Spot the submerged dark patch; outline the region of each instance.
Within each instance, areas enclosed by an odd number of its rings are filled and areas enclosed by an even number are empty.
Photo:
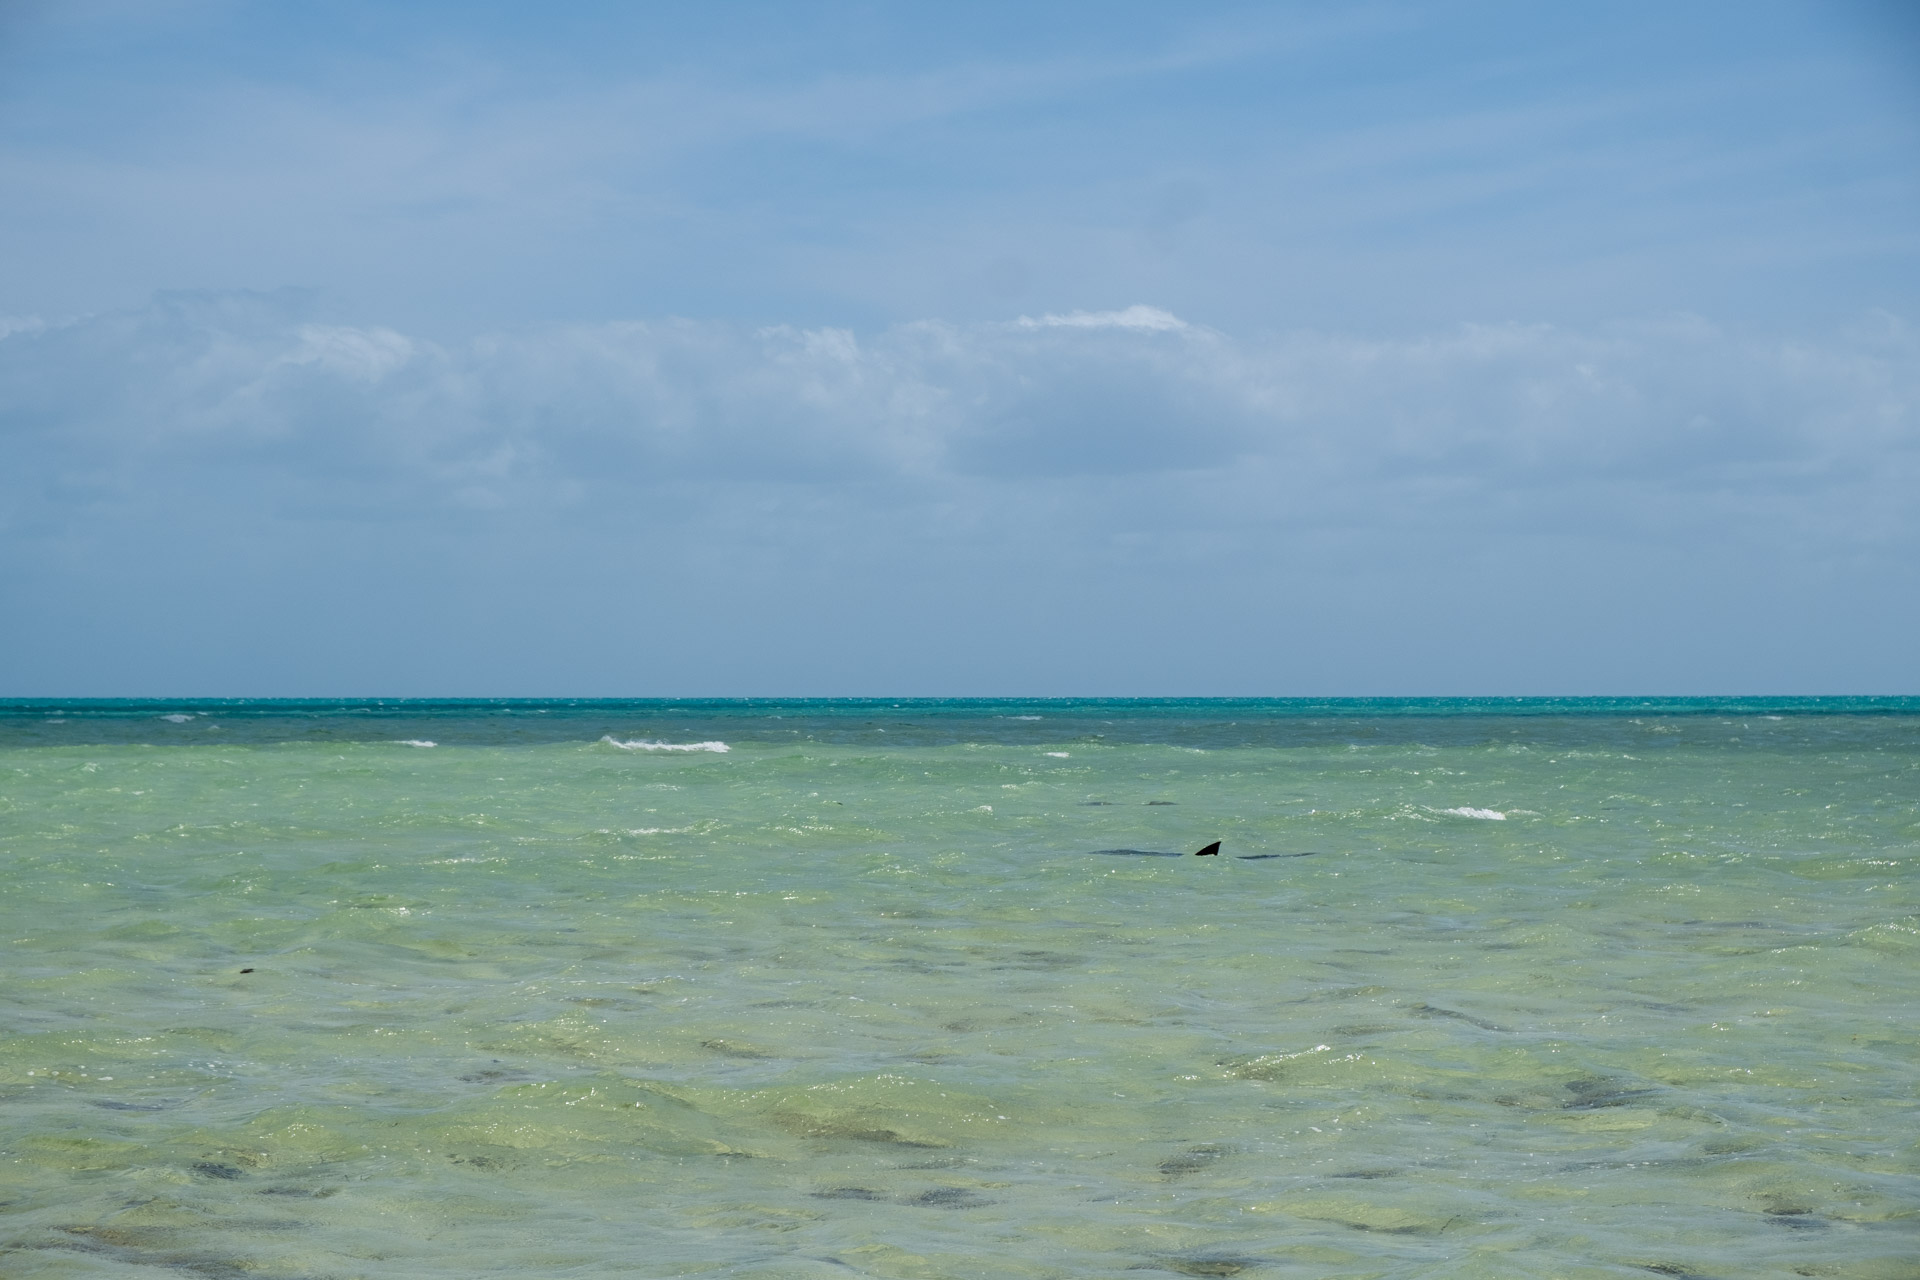
[[[70,1239],[61,1243],[66,1247],[104,1256],[134,1266],[157,1266],[205,1277],[209,1280],[249,1280],[260,1273],[251,1265],[229,1257],[175,1250],[168,1247],[178,1234],[162,1228],[124,1228],[76,1225],[60,1228]]]
[[[1111,856],[1166,857],[1170,858],[1183,856],[1176,853],[1161,851],[1148,851],[1132,849],[1106,849],[1091,851],[1094,855]]]
[[[1262,1260],[1243,1256],[1214,1255],[1198,1257],[1165,1258],[1133,1266],[1129,1270],[1163,1270],[1194,1277],[1229,1277],[1262,1266]]]
[[[1658,1091],[1651,1088],[1639,1088],[1621,1087],[1619,1082],[1597,1078],[1589,1078],[1568,1082],[1564,1087],[1573,1097],[1562,1105],[1563,1110],[1593,1110],[1632,1105],[1641,1100],[1655,1095]]]
[[[965,1188],[935,1188],[914,1195],[895,1198],[877,1189],[855,1186],[843,1186],[809,1193],[814,1199],[863,1202],[889,1202],[918,1207],[946,1209],[965,1209],[983,1206],[993,1202]]]
[[[1229,1148],[1215,1144],[1201,1144],[1160,1162],[1157,1168],[1162,1175],[1173,1178],[1196,1172],[1208,1167],[1229,1153]]]
[[[963,1209],[983,1206],[992,1202],[965,1188],[940,1188],[927,1191],[904,1202],[922,1207],[952,1209]]]
[[[1505,1032],[1509,1029],[1472,1015],[1449,1009],[1433,1006],[1425,1002],[1418,1002],[1410,1006],[1411,1011],[1422,1016],[1445,1018],[1460,1021],[1488,1031]]]
[[[489,1067],[458,1076],[459,1081],[470,1083],[492,1083],[506,1081],[524,1081],[532,1078],[530,1073],[518,1069],[502,1067]]]
[[[203,1176],[219,1180],[234,1180],[244,1177],[243,1171],[235,1165],[211,1161],[199,1161],[190,1166],[194,1172]]]
[[[453,1163],[473,1168],[485,1172],[495,1172],[507,1169],[511,1166],[506,1160],[487,1155],[473,1155],[449,1154],[447,1158]]]

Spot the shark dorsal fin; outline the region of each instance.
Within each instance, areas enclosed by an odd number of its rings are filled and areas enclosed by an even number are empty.
[[[1221,842],[1216,841],[1196,851],[1195,856],[1216,856],[1220,853]]]

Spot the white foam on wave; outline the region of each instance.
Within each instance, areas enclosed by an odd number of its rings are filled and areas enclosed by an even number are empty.
[[[429,740],[419,740],[400,740],[398,744],[418,748],[432,748],[437,746],[436,742]]]
[[[671,743],[641,740],[621,741],[607,734],[601,741],[623,750],[637,751],[698,752],[727,753],[732,749],[723,741],[711,741],[695,743]]]
[[[1442,813],[1476,819],[1502,821],[1507,820],[1507,814],[1496,810],[1461,806],[1437,811]]]
[[[1066,759],[1070,757],[1070,753],[1063,751],[1052,751],[1043,753],[1043,754],[1049,757]]]
[[[195,718],[192,714],[172,713],[158,717],[168,722],[176,724],[183,724],[188,723]]]

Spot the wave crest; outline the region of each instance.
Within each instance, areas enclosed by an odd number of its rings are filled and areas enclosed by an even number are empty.
[[[695,743],[672,743],[642,740],[622,741],[606,734],[600,741],[623,750],[634,751],[701,752],[726,753],[732,749],[723,741],[711,741]]]

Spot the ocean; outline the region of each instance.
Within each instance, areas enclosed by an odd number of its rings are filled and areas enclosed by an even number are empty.
[[[1,702],[0,1274],[9,1277],[1119,1277],[1920,1277],[1920,699],[206,702]]]

